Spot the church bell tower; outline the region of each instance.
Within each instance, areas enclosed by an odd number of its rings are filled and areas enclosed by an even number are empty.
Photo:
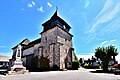
[[[59,66],[57,67],[61,69],[65,68],[68,68],[72,66],[72,56],[74,52],[74,50],[72,46],[72,39],[73,35],[70,32],[71,27],[62,19],[58,13],[58,10],[56,10],[52,17],[49,20],[42,24],[43,28],[43,31],[39,34],[41,34],[41,41],[43,56],[49,56],[50,64],[49,62],[50,66],[50,67],[57,66]]]

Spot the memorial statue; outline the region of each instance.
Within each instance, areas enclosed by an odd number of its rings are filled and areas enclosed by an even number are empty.
[[[21,45],[20,44],[17,46],[16,53],[16,61],[15,59],[14,64],[11,68],[11,71],[9,71],[10,75],[12,73],[22,73],[23,74],[27,72],[28,74],[28,70],[25,69],[27,68],[23,66],[23,63],[21,59],[21,53],[22,53],[21,49]]]
[[[17,59],[21,60],[21,45],[18,45],[16,53],[16,61]]]

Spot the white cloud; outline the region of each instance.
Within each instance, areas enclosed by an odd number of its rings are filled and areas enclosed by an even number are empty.
[[[115,31],[120,30],[120,18],[118,18],[116,19],[111,22],[103,29],[102,28],[102,32],[106,33],[117,32]]]
[[[101,42],[101,45],[108,43],[116,42],[118,40],[114,39],[112,40],[108,40]]]
[[[84,7],[87,8],[88,7],[90,3],[89,0],[85,0],[85,3]]]
[[[38,6],[37,11],[44,12],[43,9],[42,5],[41,7],[39,7]]]
[[[34,6],[30,3],[28,3],[28,7],[30,7],[30,8]]]
[[[90,28],[88,32],[91,33],[92,33],[96,32],[97,28],[98,30],[100,26],[101,27],[100,25],[111,20],[117,15],[120,10],[120,4],[119,6],[120,2],[119,0],[106,0],[106,2],[103,8],[98,15],[94,18],[93,23],[91,23]]]
[[[87,38],[86,43],[90,43],[91,42],[102,34],[104,33],[109,34],[107,33],[115,32],[120,30],[120,25],[119,27],[120,23],[120,16],[119,18],[120,12],[120,7],[119,3],[120,5],[120,0],[106,0],[106,1],[103,7],[96,17],[92,20],[91,24],[89,24],[85,33],[86,34],[88,39]],[[104,26],[105,25],[107,26]]]
[[[35,2],[33,1],[30,3],[28,3],[28,7],[33,8],[31,7],[35,6]]]
[[[110,42],[114,42],[118,40],[114,39],[112,40],[110,40]]]
[[[86,38],[86,44],[88,44],[93,40],[95,39],[96,35],[96,33],[92,33],[91,35],[91,33],[87,35],[88,36],[84,38]]]
[[[7,46],[0,46],[0,48],[5,48]]]
[[[31,2],[33,6],[35,6],[35,2],[33,1]]]
[[[47,2],[47,4],[51,9],[52,5],[50,2]]]
[[[105,41],[101,42],[101,44],[102,45],[108,42],[109,41]]]

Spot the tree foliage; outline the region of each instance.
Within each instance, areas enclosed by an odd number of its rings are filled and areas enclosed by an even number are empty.
[[[47,69],[49,69],[49,59],[46,57],[41,56],[39,60],[39,67],[44,70]]]
[[[103,63],[103,70],[108,70],[108,64],[110,60],[114,60],[113,58],[115,58],[115,56],[117,56],[118,55],[117,49],[115,48],[115,46],[112,46],[112,45],[109,46],[108,47],[99,47],[97,49],[95,49],[95,56],[100,59],[102,62]],[[112,57],[114,57],[112,58]]]
[[[41,56],[40,58],[37,56],[36,56],[32,58],[31,61],[32,67],[33,69],[44,70],[48,70],[49,68],[49,59],[46,57]]]
[[[32,69],[37,68],[38,64],[38,56],[34,56],[36,57],[32,57],[31,60],[31,67],[34,68]]]

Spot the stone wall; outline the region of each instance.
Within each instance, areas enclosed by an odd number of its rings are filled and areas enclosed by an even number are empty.
[[[59,52],[57,48],[58,48],[57,41],[57,29],[55,28],[53,28],[41,34],[41,43],[43,47],[42,49],[43,55],[44,57],[48,57],[48,58],[50,61],[50,67],[52,67],[54,65],[58,65],[59,67],[59,61],[58,63],[59,59],[58,58]]]
[[[69,50],[72,46],[72,36],[68,33],[67,33],[63,30],[57,26],[41,34],[41,43],[43,47],[43,55],[46,56],[44,57],[49,56],[48,58],[50,59],[50,66],[53,67],[51,66],[55,65],[59,66],[62,70],[62,68],[65,68],[64,60],[67,55],[68,57],[69,62],[71,62],[71,57],[68,55],[73,53],[71,51],[69,54]]]

